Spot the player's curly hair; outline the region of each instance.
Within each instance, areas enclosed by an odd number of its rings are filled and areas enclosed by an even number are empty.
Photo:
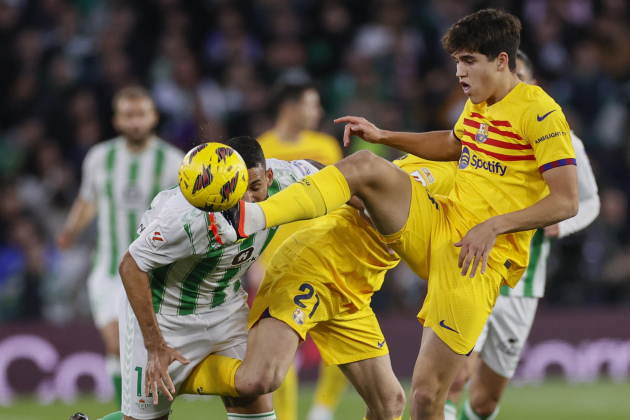
[[[517,53],[520,43],[521,22],[518,18],[502,10],[494,9],[483,9],[461,19],[450,27],[442,39],[442,44],[445,50],[450,54],[460,51],[465,51],[486,55],[489,61],[496,59],[501,52],[507,53],[509,60],[508,65],[511,72],[515,71]]]

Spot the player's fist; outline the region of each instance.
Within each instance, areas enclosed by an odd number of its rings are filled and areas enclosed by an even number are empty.
[[[344,131],[343,142],[344,146],[348,146],[350,142],[350,136],[357,136],[370,143],[380,143],[383,136],[383,131],[378,128],[373,124],[364,118],[351,116],[345,116],[334,120],[335,123],[346,123]]]
[[[67,231],[63,230],[65,231],[60,232],[57,237],[56,240],[57,246],[62,250],[66,250],[72,247],[74,243],[74,236],[71,232]]]

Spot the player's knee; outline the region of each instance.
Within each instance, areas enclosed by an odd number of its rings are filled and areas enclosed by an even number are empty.
[[[357,183],[358,190],[363,185],[370,185],[372,178],[376,179],[380,171],[377,169],[382,165],[388,162],[367,150],[362,150],[355,153],[348,158],[343,160],[339,165],[340,170],[342,170],[347,179],[356,179],[361,181]]]
[[[284,378],[275,371],[267,371],[266,373],[258,375],[250,381],[248,386],[244,393],[246,395],[262,395],[270,393],[276,391],[282,384]]]
[[[431,407],[436,407],[439,403],[439,393],[437,388],[430,387],[426,386],[413,386],[411,393],[411,405],[417,410],[421,412],[427,411],[431,411]]]
[[[380,420],[391,420],[402,416],[405,408],[406,400],[405,394],[400,385],[397,389],[382,396],[381,400],[375,403],[368,405],[368,409],[371,414],[370,418],[374,418]]]
[[[471,393],[470,401],[471,407],[475,413],[482,417],[486,417],[491,415],[495,410],[498,404],[498,400],[488,395],[475,395]]]

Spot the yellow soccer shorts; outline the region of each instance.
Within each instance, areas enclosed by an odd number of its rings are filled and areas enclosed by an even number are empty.
[[[457,266],[460,249],[453,245],[461,240],[465,233],[458,231],[448,219],[455,217],[447,197],[439,196],[431,197],[423,186],[416,182],[411,182],[413,190],[409,216],[406,225],[397,233],[383,236],[384,241],[389,244],[416,274],[428,281],[428,292],[418,318],[423,325],[430,328],[454,351],[459,354],[470,354],[498,297],[503,278],[499,272],[488,266],[485,274],[477,273],[474,278],[461,275],[461,269]]]
[[[282,245],[272,257],[251,309],[249,320],[250,329],[262,318],[270,316],[284,322],[296,331],[303,341],[309,332],[321,354],[323,361],[328,365],[340,365],[385,355],[389,353],[387,345],[375,315],[369,305],[358,310],[336,285],[329,279],[324,270],[315,267]]]

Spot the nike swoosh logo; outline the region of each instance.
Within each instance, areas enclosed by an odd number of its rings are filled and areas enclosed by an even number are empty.
[[[384,346],[385,342],[385,340],[382,342],[378,342],[378,347],[381,348]]]
[[[546,118],[547,116],[556,111],[557,110],[553,110],[549,112],[541,117],[538,114],[537,117],[538,122],[540,122]]]
[[[444,321],[446,320],[442,320],[439,325],[444,328],[457,333],[459,334],[459,332],[446,325],[445,325]]]

